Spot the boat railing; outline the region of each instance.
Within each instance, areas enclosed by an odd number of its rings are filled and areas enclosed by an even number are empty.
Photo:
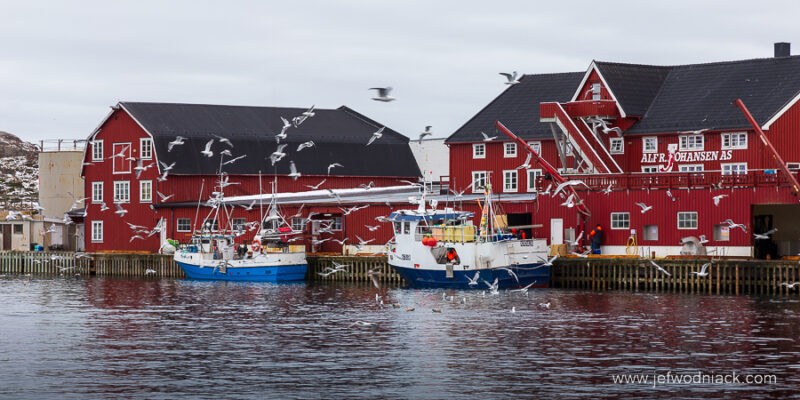
[[[415,236],[415,241],[421,241],[426,236],[432,237],[438,241],[444,242],[457,243],[473,242],[476,241],[476,227],[473,225],[435,225],[428,227],[418,227]]]

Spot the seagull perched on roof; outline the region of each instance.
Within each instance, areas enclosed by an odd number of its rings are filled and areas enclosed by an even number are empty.
[[[207,142],[203,151],[201,151],[201,154],[205,155],[207,157],[211,157],[213,156],[213,152],[210,150],[212,145],[214,141],[214,139],[212,139]]]
[[[507,80],[504,84],[510,85],[514,85],[520,83],[517,79],[518,75],[517,71],[513,71],[513,73],[509,73],[501,72],[499,74],[505,77]]]
[[[287,155],[283,151],[287,144],[280,144],[275,152],[274,152],[270,155],[270,159],[273,166],[284,157]]]
[[[375,132],[374,132],[366,145],[368,146],[371,144],[376,140],[381,138],[382,137],[382,133],[385,128],[385,127],[386,126],[382,127]]]
[[[754,236],[755,240],[766,240],[770,239],[770,235],[777,231],[779,229],[775,228],[761,234],[755,233]]]
[[[567,186],[573,186],[582,185],[588,187],[586,188],[590,188],[584,181],[575,179],[576,180],[569,180],[565,181],[557,186],[555,190],[552,194],[552,196],[556,196],[557,195]]]
[[[392,91],[392,87],[374,87],[367,90],[377,90],[377,97],[373,97],[372,99],[377,101],[388,102],[395,100],[396,99],[388,94]]]
[[[418,143],[421,144],[424,137],[432,135],[433,132],[431,130],[432,126],[428,125],[430,126],[426,126],[424,131],[419,134]]]
[[[735,223],[732,219],[727,219],[721,222],[727,224],[729,229],[738,228],[740,228],[743,232],[747,233],[747,228],[745,224],[739,224]]]
[[[290,177],[294,180],[296,180],[302,175],[297,170],[295,163],[292,161],[290,161],[290,173],[287,175]]]
[[[497,136],[494,136],[490,137],[485,133],[482,131],[480,132],[483,137],[483,141],[486,142],[491,141],[497,138]]]
[[[316,145],[315,144],[313,141],[307,141],[298,145],[297,149],[296,151],[298,152],[306,148],[310,148]]]
[[[652,209],[653,207],[654,206],[649,206],[642,202],[641,202],[634,203],[641,208],[641,213],[643,214]]]
[[[185,138],[181,136],[177,136],[174,141],[169,142],[167,148],[170,153],[174,146],[183,145],[186,138]]]
[[[312,190],[318,190],[320,186],[326,182],[327,180],[328,179],[323,179],[322,181],[315,185],[304,185],[307,187],[311,189]]]
[[[331,163],[327,168],[327,172],[329,176],[331,172],[331,170],[335,167],[342,167],[344,166],[338,163]]]

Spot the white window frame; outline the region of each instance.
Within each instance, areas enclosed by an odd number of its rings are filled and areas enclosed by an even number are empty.
[[[177,218],[176,221],[176,231],[179,232],[191,232],[191,219],[189,218]],[[182,227],[182,223],[185,223],[186,228],[185,229]]]
[[[531,141],[533,142],[528,142],[528,145],[535,151],[537,155],[541,156],[541,150],[542,142],[540,141]]]
[[[657,153],[658,149],[658,138],[654,136],[647,137],[642,137],[642,153]],[[649,147],[652,143],[652,148]]]
[[[103,190],[104,182],[100,181],[98,182],[92,182],[91,193],[91,202],[94,204],[99,204],[103,202]]]
[[[484,143],[477,143],[472,145],[473,155],[473,159],[485,159],[486,157],[486,144]]]
[[[573,147],[571,143],[572,142],[567,142],[565,146],[565,156],[573,156]]]
[[[624,142],[623,138],[610,138],[609,141],[609,150],[610,154],[624,154]]]
[[[601,100],[602,88],[602,87],[601,83],[592,83],[590,88],[592,95],[592,100]]]
[[[630,212],[610,212],[610,225],[612,230],[623,230],[630,229]]]
[[[747,163],[721,163],[720,166],[722,175],[747,175],[748,171]]]
[[[300,231],[304,231],[305,225],[305,218],[301,217],[292,217],[291,220],[291,226],[293,230]]]
[[[506,142],[508,143],[504,143],[504,158],[513,158],[517,157],[517,147],[516,143],[512,142]]]
[[[152,180],[143,180],[139,182],[139,193],[140,197],[139,201],[142,203],[151,203],[153,200],[153,187]],[[144,196],[147,194],[149,196]]]
[[[153,158],[153,140],[150,138],[140,138],[140,159],[148,160]]]
[[[679,172],[704,172],[704,165],[702,164],[683,164],[678,166]]]
[[[124,159],[120,162],[124,163],[120,165],[124,166],[127,161],[127,169],[118,171],[116,169],[116,158],[112,159],[111,158],[113,174],[127,174],[131,173],[132,169],[132,160]],[[128,147],[132,156],[132,142],[121,142],[119,143],[112,143],[112,151],[116,150],[117,146],[121,146],[120,150]],[[113,152],[112,157],[114,154],[118,154]]]
[[[786,164],[788,169],[791,171],[800,171],[800,162],[787,162]]]
[[[340,216],[335,216],[332,218],[331,231],[342,231],[343,227],[343,216],[339,215]]]
[[[538,177],[543,175],[543,169],[527,169],[527,192],[537,192],[536,182]]]
[[[699,225],[698,220],[698,212],[694,211],[684,211],[682,212],[678,212],[676,216],[677,224],[677,229],[682,230],[697,230]],[[684,217],[689,217],[693,215],[694,226],[681,226],[682,220],[683,216],[683,222],[690,222],[691,218],[688,219]]]
[[[679,151],[704,151],[704,135],[700,134],[692,134],[690,135],[683,135],[679,136]]]
[[[503,192],[508,193],[513,193],[518,192],[519,184],[519,175],[517,170],[503,170]]]
[[[485,186],[487,182],[487,175],[488,177],[487,171],[472,171],[472,185],[471,187],[472,193],[483,193],[483,186]],[[479,186],[478,181],[479,179],[482,180],[483,184]],[[478,178],[478,175],[482,175],[482,177]]]
[[[114,181],[113,202],[121,204],[126,203],[130,203],[130,181]],[[121,194],[123,186],[126,188],[125,193],[124,193],[127,197],[123,198],[118,195]]]
[[[233,229],[234,230],[238,230],[243,231],[245,228],[247,223],[247,219],[245,218],[238,217],[236,218],[232,218],[231,221],[231,225]]]
[[[732,132],[728,133],[721,133],[721,149],[725,150],[744,149],[748,149],[748,137],[747,132]]]
[[[103,220],[93,220],[91,223],[91,243],[103,243]]]
[[[657,166],[641,166],[642,173],[658,173],[659,171],[659,167]]]
[[[103,140],[94,140],[91,144],[92,150],[92,154],[91,161],[95,162],[104,161],[104,151]]]

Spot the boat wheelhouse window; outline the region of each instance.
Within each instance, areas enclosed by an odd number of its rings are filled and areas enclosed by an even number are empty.
[[[418,227],[417,225],[416,232],[414,238],[415,241],[421,241],[423,237],[427,236],[432,234],[432,230],[430,226],[423,225],[419,225]]]
[[[411,232],[411,222],[407,221],[406,221],[404,222],[403,223],[403,234],[410,234]]]
[[[402,222],[393,222],[395,235],[396,234],[401,234],[402,232]]]

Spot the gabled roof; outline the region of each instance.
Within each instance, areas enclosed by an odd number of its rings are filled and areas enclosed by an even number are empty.
[[[660,89],[641,120],[624,134],[642,134],[709,129],[714,130],[750,128],[742,112],[733,104],[740,97],[761,126],[783,111],[785,106],[796,100],[800,90],[800,56],[791,56],[671,67]]]
[[[608,89],[617,101],[627,117],[644,115],[650,105],[660,89],[671,68],[670,67],[614,63],[594,61],[594,64],[603,81],[608,85]]]
[[[495,121],[499,120],[514,133],[524,139],[532,139],[551,138],[552,134],[548,123],[539,122],[539,104],[545,102],[565,102],[569,100],[584,75],[583,71],[568,73],[527,75],[523,75],[518,84],[512,85],[446,139],[446,143],[480,142],[483,138],[480,132],[484,132],[490,136],[495,136]]]
[[[383,132],[383,136],[368,147],[365,146],[371,136],[382,125],[344,106],[337,109],[315,109],[316,115],[307,119],[298,127],[289,127],[286,138],[280,142],[288,144],[284,150],[287,156],[273,167],[268,158],[279,146],[274,136],[281,131],[283,117],[290,121],[307,110],[299,108],[260,107],[194,104],[120,102],[119,106],[153,137],[157,159],[167,164],[176,163],[170,174],[216,174],[220,161],[218,153],[228,148],[234,157],[242,155],[246,157],[224,167],[229,174],[289,174],[289,160],[295,162],[299,172],[305,175],[326,175],[328,165],[337,162],[344,166],[336,169],[336,175],[353,176],[380,176],[419,177],[420,172],[409,146],[409,139],[387,127]],[[173,148],[171,152],[167,150],[169,142],[177,136],[186,137],[185,144]],[[215,155],[209,159],[200,153],[210,139],[216,139],[211,148]],[[297,152],[298,144],[313,140],[316,146]],[[228,138],[234,147],[219,142],[214,135]]]

